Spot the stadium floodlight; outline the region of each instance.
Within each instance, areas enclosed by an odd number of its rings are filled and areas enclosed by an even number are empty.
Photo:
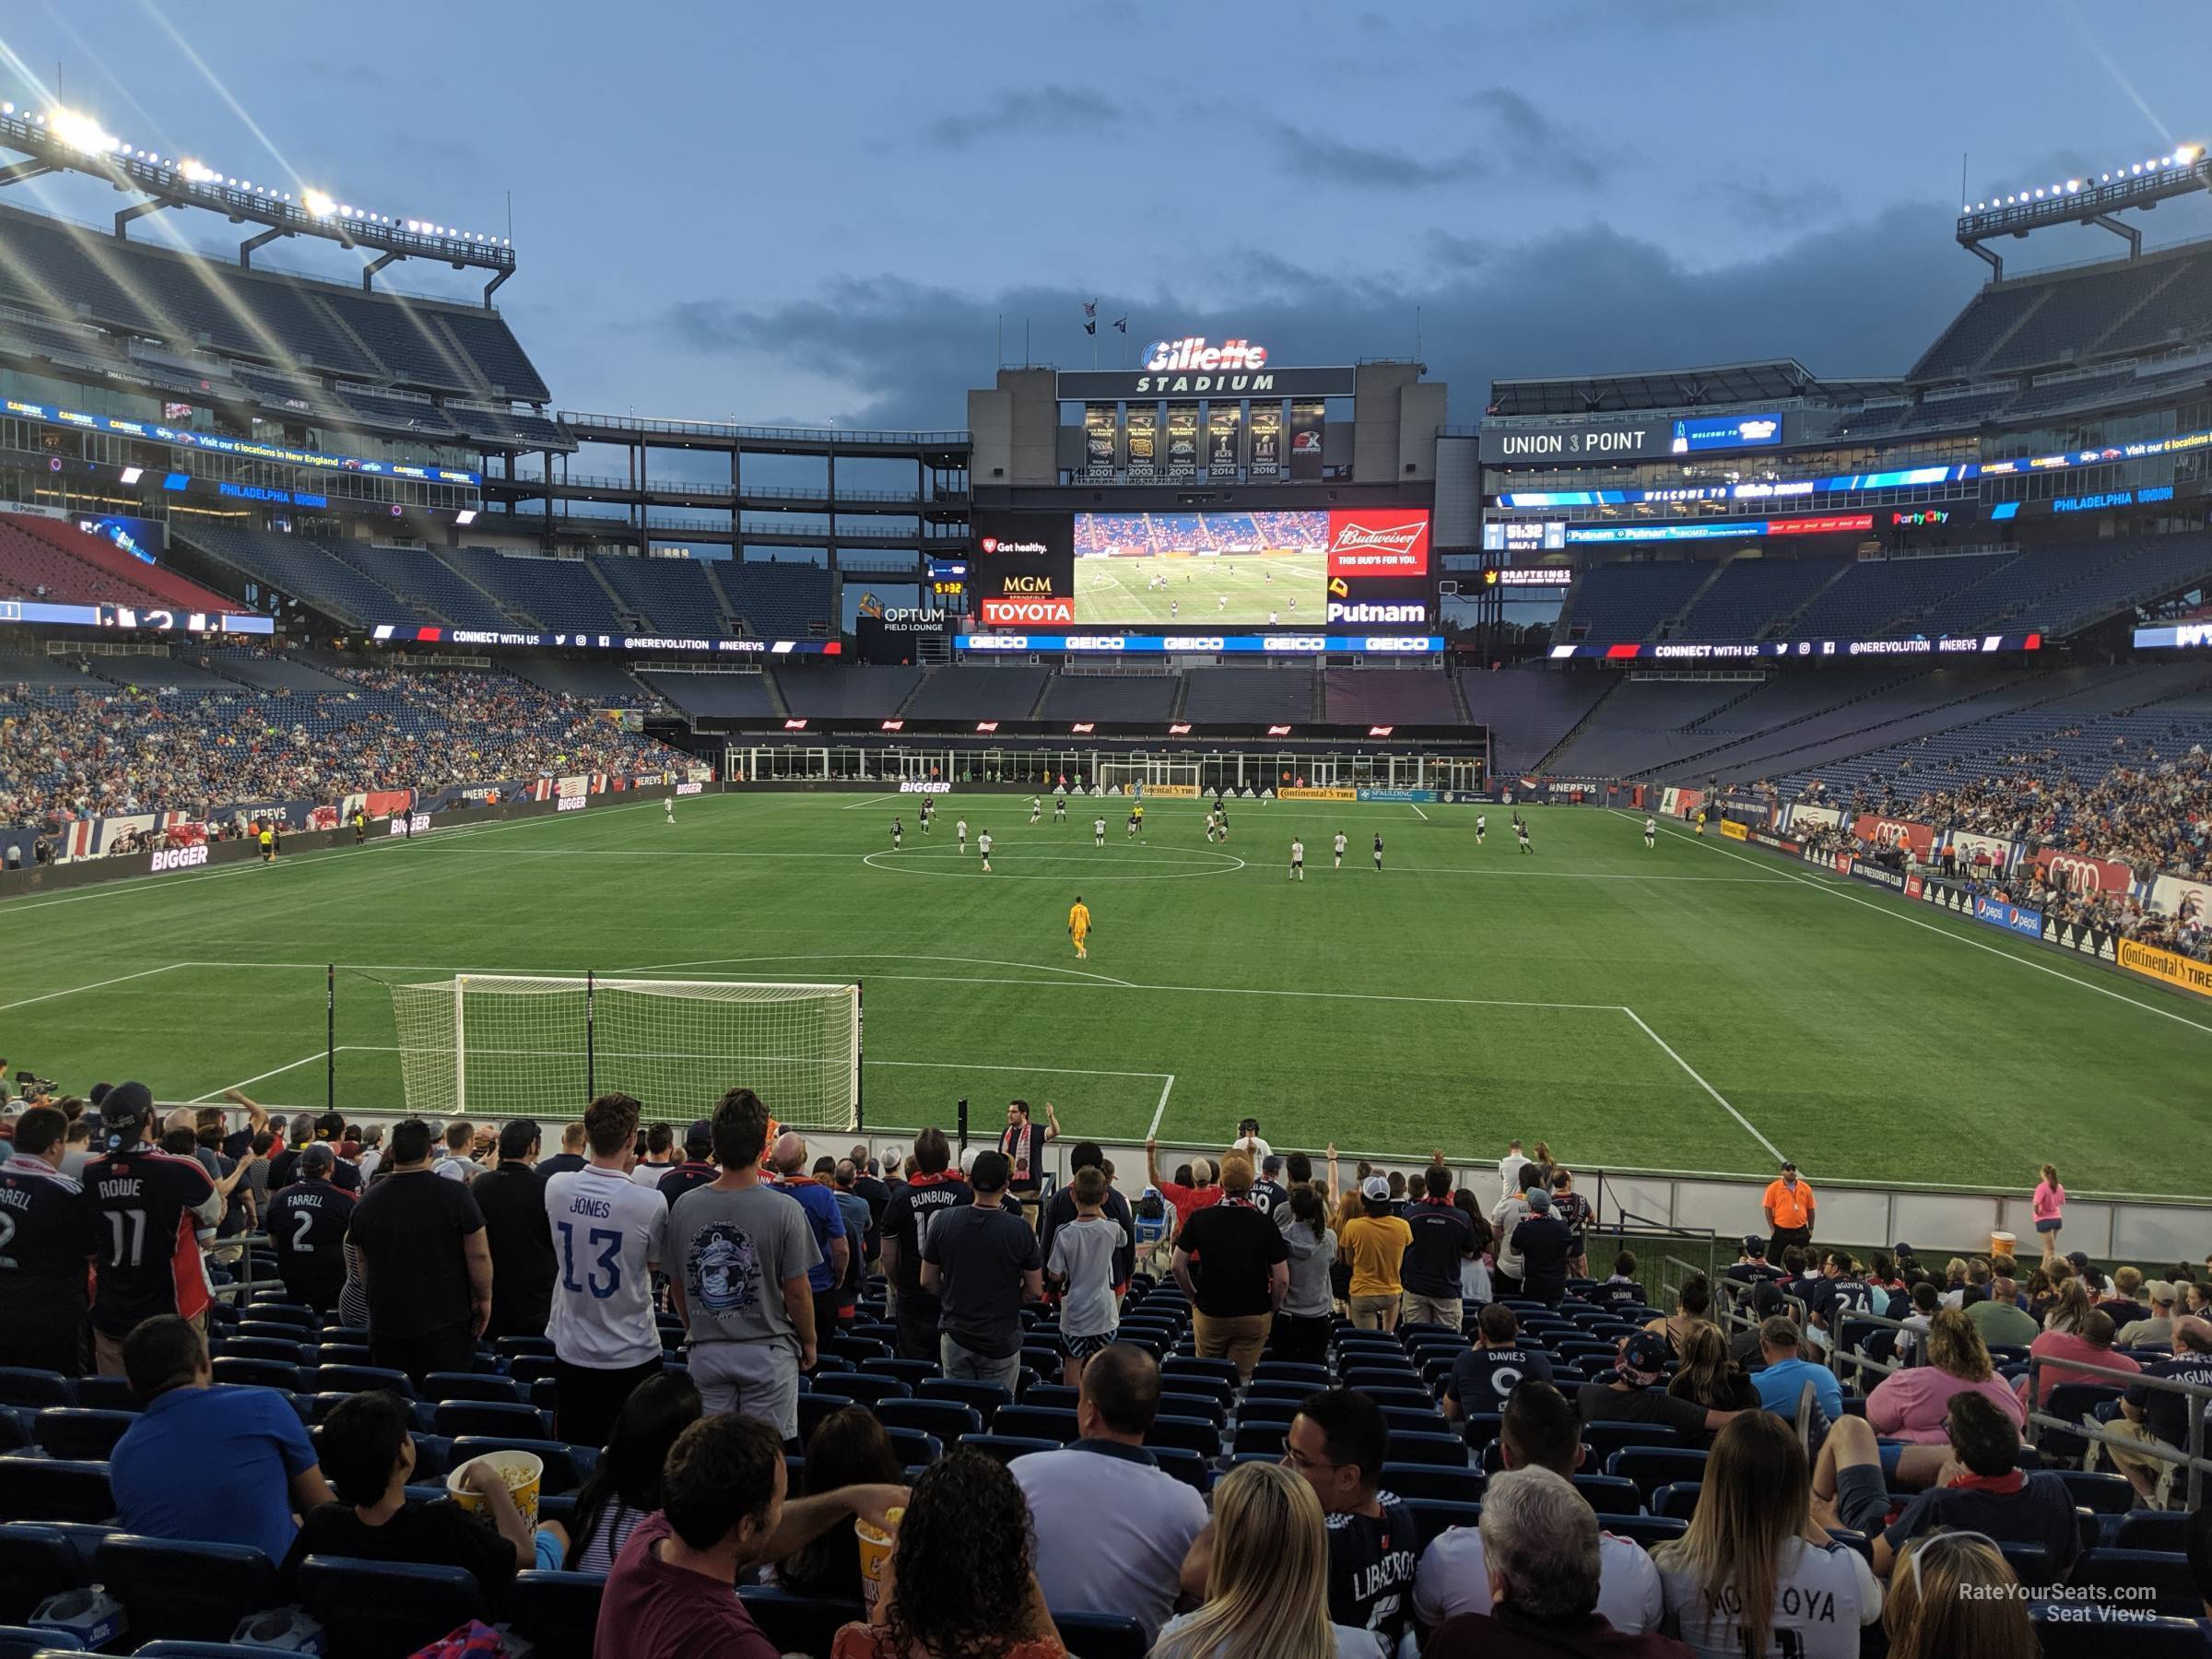
[[[2184,144],[2165,155],[2124,164],[2089,183],[2088,174],[2071,177],[2045,187],[2030,187],[1963,206],[1956,226],[1959,243],[1991,265],[1998,278],[2003,275],[2003,261],[1983,243],[2003,236],[2025,237],[2034,230],[2062,225],[2095,225],[2126,240],[2131,259],[2141,253],[2140,231],[2111,217],[2123,209],[2151,209],[2160,201],[2194,191],[2212,189],[2212,164],[2203,145]]]
[[[296,203],[292,194],[229,175],[196,159],[168,157],[132,147],[88,113],[58,106],[39,113],[0,102],[0,148],[29,159],[0,164],[0,188],[54,171],[75,171],[100,177],[118,189],[139,192],[146,199],[116,214],[115,234],[124,237],[132,219],[169,207],[191,206],[220,212],[233,223],[251,222],[267,228],[241,245],[241,265],[250,265],[253,251],[280,236],[310,235],[381,253],[363,270],[363,288],[372,288],[374,273],[396,260],[413,257],[439,259],[457,269],[478,268],[493,274],[484,291],[486,303],[518,267],[511,241],[342,204],[322,190],[303,190]]]

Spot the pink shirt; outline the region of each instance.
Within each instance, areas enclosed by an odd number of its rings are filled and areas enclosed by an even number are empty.
[[[2037,1221],[2054,1220],[2059,1219],[2065,1201],[2065,1188],[2047,1182],[2041,1182],[2035,1188],[2031,1202],[2032,1218]]]
[[[2073,1359],[2115,1371],[2133,1371],[2141,1370],[2136,1360],[2110,1347],[2097,1347],[2074,1332],[2046,1330],[2037,1335],[2030,1344],[2030,1355],[2053,1360]],[[2048,1362],[2037,1371],[2039,1408],[2043,1404],[2052,1389],[2063,1382],[2076,1382],[2114,1386],[2108,1378],[2070,1372],[2065,1367]],[[2016,1391],[2024,1400],[2027,1381],[2023,1376],[2016,1384]]]
[[[1944,1424],[1947,1404],[1955,1394],[1969,1391],[1981,1393],[2002,1408],[2017,1428],[2025,1428],[2025,1408],[2001,1378],[1970,1383],[1931,1364],[1901,1371],[1884,1380],[1866,1399],[1866,1421],[1879,1438],[1922,1444],[1943,1444],[1947,1440]]]

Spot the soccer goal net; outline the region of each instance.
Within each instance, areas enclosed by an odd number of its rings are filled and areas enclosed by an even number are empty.
[[[709,1115],[720,1096],[735,1085],[753,1088],[779,1121],[797,1126],[841,1131],[858,1127],[861,1098],[861,987],[856,984],[472,975],[421,984],[393,984],[392,992],[406,1101],[409,1112],[434,1116],[576,1116],[594,1095],[618,1090],[638,1099],[650,1117],[686,1122]]]
[[[1156,760],[1126,760],[1100,759],[1096,766],[1096,782],[1100,792],[1117,787],[1124,796],[1141,792],[1188,796],[1196,794],[1200,772],[1196,762],[1166,762]]]

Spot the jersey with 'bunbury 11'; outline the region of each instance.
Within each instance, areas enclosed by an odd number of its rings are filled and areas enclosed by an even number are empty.
[[[641,1365],[660,1356],[662,1348],[653,1310],[651,1273],[663,1258],[669,1206],[656,1189],[641,1186],[620,1171],[588,1166],[581,1171],[559,1172],[547,1182],[546,1204],[559,1267],[547,1330],[559,1358],[571,1365],[611,1370]]]

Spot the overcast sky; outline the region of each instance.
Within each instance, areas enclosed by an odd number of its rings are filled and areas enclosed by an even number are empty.
[[[1476,420],[1491,376],[1641,371],[1794,354],[1818,373],[1900,372],[1986,275],[1952,240],[1962,162],[1973,198],[2212,138],[2212,9],[2204,0],[1747,3],[1731,0],[1560,0],[1557,4],[1230,5],[757,5],[748,0],[381,1],[374,8],[16,0],[0,16],[0,81],[19,103],[63,98],[136,145],[364,206],[503,234],[511,193],[520,273],[498,297],[563,407],[752,421],[954,427],[1005,352],[1087,368],[1081,302],[1131,317],[1131,342],[1185,332],[1262,340],[1282,364],[1414,354],[1453,385],[1452,418]],[[35,182],[6,198],[104,223],[119,198],[88,182]],[[2112,237],[2076,229],[2006,248],[2013,268],[2111,255]],[[163,214],[135,229],[231,251],[241,232],[211,216]],[[2139,218],[2152,244],[2212,232],[2202,196]],[[356,255],[294,243],[262,262],[342,277]],[[455,274],[400,266],[395,286],[473,292]],[[1116,363],[1123,339],[1101,324],[1100,362]]]

